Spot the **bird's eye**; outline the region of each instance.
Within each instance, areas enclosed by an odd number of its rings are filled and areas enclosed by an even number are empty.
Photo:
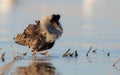
[[[54,26],[57,27],[56,23]]]
[[[54,25],[52,26],[57,27],[57,24],[55,23],[52,24]]]

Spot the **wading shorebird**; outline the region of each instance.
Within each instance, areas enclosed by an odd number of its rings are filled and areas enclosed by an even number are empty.
[[[29,24],[25,29],[23,33],[18,33],[17,36],[16,36],[13,38],[16,43],[24,46],[28,46],[31,51],[33,51],[34,57],[36,57],[36,51],[40,51],[41,53],[42,54],[46,56],[47,57],[49,56],[47,52],[45,51],[52,48],[55,42],[62,34],[63,33],[63,29],[59,21],[60,17],[60,15],[58,14],[52,14],[54,15],[46,16],[42,17],[40,20],[36,21],[35,20],[36,24]]]

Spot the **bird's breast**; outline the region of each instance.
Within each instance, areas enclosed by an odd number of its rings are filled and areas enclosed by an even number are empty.
[[[46,42],[52,42],[56,40],[57,38],[58,40],[58,35],[54,34],[47,33],[46,36]]]

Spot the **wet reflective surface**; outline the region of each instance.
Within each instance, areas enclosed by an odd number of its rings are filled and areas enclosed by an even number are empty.
[[[5,59],[3,60],[5,61],[0,60],[0,74],[3,75],[23,75],[28,73],[32,74],[33,72],[37,75],[41,74],[45,75],[100,75],[119,75],[120,73],[120,62],[116,62],[119,60],[120,56],[120,35],[119,31],[120,27],[120,16],[119,18],[120,12],[120,1],[118,0],[77,0],[75,1],[71,0],[67,1],[63,0],[55,1],[57,0],[1,0],[0,3],[0,56]],[[34,20],[38,20],[43,16],[54,14],[52,13],[58,13],[62,16],[61,17],[60,21],[62,25],[64,30],[63,35],[59,40],[57,40],[54,46],[51,50],[48,50],[50,57],[46,58],[39,53],[37,53],[37,58],[36,63],[33,59],[33,56],[29,49],[26,47],[18,45],[13,42],[13,37],[18,33],[22,33],[25,28],[28,24],[35,24]],[[76,49],[78,52],[78,57],[65,57],[63,58],[62,56],[70,47],[71,51],[72,54]],[[20,55],[19,59],[13,61],[13,53]],[[89,52],[88,58],[87,56],[86,58],[86,54],[91,46],[94,48]],[[10,45],[12,45],[14,52],[10,49]],[[25,56],[21,55],[27,51],[27,55]],[[3,56],[1,55],[5,53],[5,55]],[[28,69],[32,69],[29,72]]]
[[[14,72],[13,71],[11,75],[57,75],[55,72],[55,68],[52,64],[48,62],[43,62],[45,61],[41,62],[43,61],[39,62],[32,62],[27,66],[21,66],[15,69]]]
[[[21,46],[17,45],[14,43],[2,43],[1,45],[3,48],[4,49],[0,51],[0,57],[2,52],[3,53],[6,52],[5,57],[4,63],[1,59],[0,62],[0,74],[3,75],[33,75],[34,72],[34,75],[72,75],[76,74],[77,75],[81,74],[88,75],[90,74],[95,75],[119,75],[120,69],[120,50],[113,49],[109,50],[105,49],[95,49],[93,46],[92,48],[88,55],[87,57],[86,55],[89,49],[89,47],[85,49],[73,48],[70,49],[69,53],[73,53],[76,49],[77,50],[78,56],[76,57],[72,57],[66,56],[68,57],[63,57],[62,58],[63,54],[68,50],[63,48],[56,49],[52,49],[52,51],[48,51],[50,57],[47,58],[39,53],[37,53],[37,58],[35,62],[33,55],[33,54],[28,48],[24,47],[21,48]],[[13,55],[11,50],[9,49],[9,45],[12,45],[15,52],[18,53],[19,57],[15,60],[12,60]],[[23,55],[26,51],[28,52],[27,55]],[[20,48],[22,49],[17,49]],[[96,50],[95,52],[93,51]]]

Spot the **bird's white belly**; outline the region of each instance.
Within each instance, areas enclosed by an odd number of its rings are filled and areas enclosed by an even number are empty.
[[[53,42],[57,39],[57,35],[55,34],[49,34],[49,32],[46,36],[46,41],[49,42]]]

